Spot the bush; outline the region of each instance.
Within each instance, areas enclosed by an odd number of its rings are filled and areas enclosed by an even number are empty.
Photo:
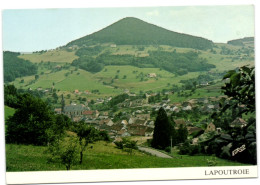
[[[179,147],[179,153],[180,155],[184,155],[189,154],[190,150],[190,144],[188,140],[186,141],[181,145]]]
[[[202,153],[201,152],[201,146],[199,145],[191,145],[189,151],[189,153],[188,154],[192,156],[198,154]]]
[[[171,147],[169,146],[170,147],[166,147],[165,150],[166,152],[170,153],[171,151]]]

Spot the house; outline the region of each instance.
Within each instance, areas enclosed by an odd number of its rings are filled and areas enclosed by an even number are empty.
[[[89,95],[90,94],[92,93],[88,90],[85,90],[85,94]]]
[[[208,99],[204,98],[198,98],[197,101],[199,103],[207,104],[209,102]]]
[[[189,102],[183,102],[182,105],[184,107],[190,106],[191,108],[192,104]]]
[[[112,126],[114,125],[114,122],[111,120],[106,124],[111,127]]]
[[[122,120],[121,123],[122,124],[125,126],[129,125],[127,124],[129,123],[125,120]]]
[[[178,119],[174,120],[175,124],[175,128],[179,128],[180,126],[181,125],[186,126],[186,121],[182,119]]]
[[[137,100],[133,100],[131,104],[131,108],[132,107],[142,106],[143,104],[143,99],[135,99]]]
[[[137,125],[146,125],[147,121],[147,120],[140,119],[136,119],[134,124]]]
[[[203,112],[209,113],[213,111],[214,107],[214,105],[206,105],[202,107],[201,110]]]
[[[80,105],[73,104],[69,105],[68,105],[64,107],[64,114],[70,117],[75,116],[77,116],[82,115],[85,110],[87,110],[87,107],[83,106],[85,105]]]
[[[154,130],[154,128],[148,127],[147,127],[145,131],[145,137],[149,137],[153,136]]]
[[[132,135],[128,132],[127,131],[127,130],[123,128],[124,129],[122,129],[116,134],[123,137],[128,137]]]
[[[98,117],[99,113],[97,110],[86,110],[84,111],[83,111],[82,115],[86,117],[86,118],[93,119]]]
[[[172,108],[168,105],[169,106],[166,106],[165,110],[168,111],[172,110],[170,109]]]
[[[107,123],[111,120],[109,119],[101,119],[99,122],[100,125],[107,125]]]
[[[182,108],[182,110],[187,111],[192,110],[192,108],[189,104],[188,106]]]
[[[147,76],[150,78],[156,78],[157,77],[156,73],[149,73]]]
[[[154,128],[154,121],[150,120],[151,121],[147,121],[146,126],[149,127]]]
[[[118,133],[123,129],[124,125],[119,123],[115,124],[114,123],[111,127],[111,130],[112,132],[117,134]]]
[[[218,127],[219,128],[216,128],[217,133],[220,134],[222,130],[222,129]]]
[[[73,122],[78,122],[82,120],[82,117],[80,116],[75,116],[77,117],[73,117],[72,121],[73,119]]]
[[[56,114],[61,114],[62,113],[62,109],[60,108],[55,108],[54,111]]]
[[[207,107],[210,109],[214,109],[216,107],[213,105],[208,105]]]
[[[192,141],[192,145],[197,145],[199,141],[199,138],[193,138]]]
[[[134,124],[136,120],[136,118],[130,117],[129,122],[128,120],[128,124]]]
[[[195,132],[199,132],[203,131],[203,129],[198,127],[187,127],[188,133],[189,135]]]
[[[99,115],[105,116],[109,116],[109,112],[108,111],[104,111],[99,113],[101,114]]]
[[[216,131],[216,127],[212,122],[208,124],[206,130],[205,129],[206,134],[208,132]]]
[[[171,108],[170,111],[175,112],[179,112],[181,110],[176,106],[175,106]]]
[[[150,118],[150,114],[136,114],[136,118],[139,119],[144,119],[149,120]]]
[[[99,115],[98,119],[107,119],[109,117],[107,116]]]
[[[207,82],[202,82],[201,81],[200,86],[208,86],[210,84]]]
[[[110,129],[110,127],[108,125],[104,124],[100,125],[99,126],[99,130],[102,131],[109,131]]]
[[[240,119],[239,117],[235,119],[229,126],[232,128],[242,128],[246,126],[247,126],[247,122],[241,118]]]
[[[116,48],[118,46],[115,44],[111,44],[110,47],[112,48]]]
[[[187,102],[192,106],[197,103],[197,99],[191,99]]]
[[[143,125],[139,125],[135,124],[133,125],[131,125],[128,127],[128,131],[131,135],[136,136],[145,136],[145,132],[147,128],[147,127]]]
[[[62,67],[60,65],[56,65],[55,68],[55,69],[60,70]]]

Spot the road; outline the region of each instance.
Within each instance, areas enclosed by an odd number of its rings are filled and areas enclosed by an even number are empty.
[[[138,148],[141,152],[142,151],[149,153],[158,157],[165,158],[172,158],[172,157],[168,155],[153,149],[144,147],[138,146]]]

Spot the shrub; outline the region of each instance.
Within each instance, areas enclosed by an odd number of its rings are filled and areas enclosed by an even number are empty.
[[[165,150],[166,152],[170,153],[171,151],[171,147],[169,146],[170,147],[166,147]]]

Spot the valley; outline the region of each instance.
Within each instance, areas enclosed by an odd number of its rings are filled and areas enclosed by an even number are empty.
[[[38,98],[49,106],[55,120],[64,115],[73,122],[61,129],[65,134],[65,140],[78,135],[75,130],[81,123],[92,127],[101,132],[106,132],[110,139],[110,143],[97,142],[92,150],[87,155],[91,156],[90,163],[84,163],[84,167],[78,165],[73,169],[103,169],[118,168],[157,167],[211,166],[206,160],[212,160],[213,152],[220,151],[217,157],[231,160],[226,162],[218,158],[215,165],[242,165],[232,161],[229,152],[236,146],[230,135],[234,124],[252,125],[256,112],[238,112],[248,106],[240,103],[235,112],[228,108],[219,122],[215,115],[222,113],[223,108],[229,99],[223,88],[235,77],[225,78],[231,69],[235,73],[239,73],[242,69],[249,72],[254,65],[254,38],[246,38],[226,43],[214,43],[206,39],[169,31],[134,18],[125,18],[99,31],[68,43],[55,49],[39,51],[30,53],[13,53],[4,52],[5,71],[6,103],[6,120],[8,128],[8,117],[12,117],[22,104],[18,101],[24,101],[21,94],[26,93]],[[157,146],[157,149],[162,150],[170,155],[173,149],[175,155],[185,158],[188,162],[183,163],[177,159],[157,159],[136,149],[134,156],[124,148],[120,148],[125,144],[123,138],[129,138],[139,146],[151,147],[161,110],[163,110],[170,123],[171,136],[167,138],[167,147]],[[11,163],[12,159],[20,156],[24,157],[24,151],[16,155],[11,152],[13,147],[19,150],[34,150],[28,146],[12,145],[16,143],[8,143],[7,148],[8,159],[7,164],[7,169],[13,171],[21,170],[17,165]],[[16,70],[15,64],[9,65],[13,61],[22,61],[36,72],[20,69],[24,74]],[[100,161],[94,164],[101,155],[105,158],[116,158],[111,161],[112,166],[102,166]],[[59,170],[63,167],[55,165],[49,168],[43,161],[39,161],[43,168],[49,170]],[[254,143],[254,126],[251,126],[247,139]],[[134,164],[118,164],[117,160],[122,161],[129,157]],[[221,150],[214,145],[213,139],[221,139]],[[147,164],[139,166],[138,164],[142,157],[147,158]],[[33,163],[32,167],[26,167],[22,170],[40,170]],[[191,163],[192,160],[204,161],[200,164]],[[106,151],[98,152],[94,150],[105,147]],[[43,152],[46,148],[38,147],[34,149]],[[222,145],[228,147],[228,152],[224,151]],[[54,132],[47,129],[47,134]],[[170,138],[173,145],[169,146]],[[126,151],[130,155],[124,155]],[[163,162],[160,166],[158,161]]]

